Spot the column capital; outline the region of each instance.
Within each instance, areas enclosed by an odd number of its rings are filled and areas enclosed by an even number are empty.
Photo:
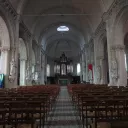
[[[105,58],[103,56],[99,56],[98,55],[97,60],[103,60]]]
[[[1,48],[0,46],[0,51],[5,52],[5,51],[9,51],[10,50],[9,46],[2,46]]]
[[[26,59],[21,58],[20,61],[26,61]]]
[[[116,44],[118,45],[112,45],[111,47],[111,51],[118,51],[116,50],[121,51],[125,49],[125,46],[120,44]]]

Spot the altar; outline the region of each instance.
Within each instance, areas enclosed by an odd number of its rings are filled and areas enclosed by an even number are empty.
[[[64,86],[68,86],[66,85],[70,84],[70,81],[67,79],[59,79],[58,82],[59,85]]]
[[[73,71],[73,63],[71,59],[66,57],[65,53],[62,53],[62,56],[61,54],[60,58],[55,59],[54,64],[54,69],[56,81],[57,84],[62,85],[67,85],[71,83]]]

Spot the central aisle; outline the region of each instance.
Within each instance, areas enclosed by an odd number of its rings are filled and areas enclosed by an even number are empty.
[[[54,109],[49,116],[47,124],[45,127],[46,128],[82,128],[81,121],[79,120],[79,116],[74,108],[72,104],[72,102],[69,96],[67,89],[67,87],[61,87],[60,93],[58,98]]]

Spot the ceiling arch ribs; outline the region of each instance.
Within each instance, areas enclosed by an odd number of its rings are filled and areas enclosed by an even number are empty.
[[[52,40],[51,42],[50,41],[47,47],[48,48],[52,46],[53,44],[51,43],[56,42],[60,42],[63,41],[72,42],[76,45],[77,45],[78,49],[80,49],[80,47],[78,43],[75,41],[77,40],[65,39],[60,39],[62,40],[54,39],[56,40]],[[69,42],[68,44],[70,44]],[[71,45],[70,46],[71,48]]]
[[[44,19],[48,17],[43,15],[43,14],[47,14],[48,16],[48,13],[52,12],[53,14],[52,15],[60,16],[64,15],[62,16],[67,15],[62,13],[61,13],[57,15],[55,13],[55,9],[57,11],[61,11],[59,10],[63,7],[59,6],[55,6],[44,10],[38,13],[40,14],[36,15],[25,15],[27,16],[23,15],[23,16],[28,17],[33,17],[33,21],[32,26],[34,27],[31,27],[33,32],[34,30],[39,23],[39,22],[44,20]],[[71,16],[72,15],[74,17],[75,16],[76,18],[76,16],[80,17],[81,10],[72,6],[67,6],[65,7],[67,11],[69,8],[69,12],[68,13],[66,14]],[[89,17],[86,17],[87,21],[89,22],[86,24],[90,24],[89,26],[92,26],[90,23],[91,23],[89,19],[87,19]],[[74,13],[72,14],[69,13],[72,12]]]
[[[77,34],[73,33],[71,33],[69,34],[73,37],[72,38],[67,38],[69,39],[73,41],[73,38],[76,36],[76,34],[79,39],[82,35],[85,43],[89,42],[89,40],[94,32],[98,30],[99,29],[95,29],[101,20],[100,17],[101,19],[102,14],[98,14],[98,11],[94,9],[100,5],[96,6],[101,2],[104,3],[103,7],[107,2],[104,0],[78,0],[80,1],[72,0],[67,0],[69,1],[61,0],[56,0],[51,2],[50,0],[44,1],[46,0],[38,0],[38,2],[34,0],[23,0],[25,1],[19,0],[19,6],[18,6],[22,13],[20,13],[20,14],[24,20],[25,24],[34,37],[32,36],[36,41],[41,42],[42,38],[46,38],[47,39],[42,41],[47,41],[48,38],[55,34],[55,32],[48,34],[50,30],[57,26],[55,26],[50,23],[51,22],[54,22],[55,25],[60,19],[60,22],[62,22],[59,17],[67,17],[69,16],[73,18],[73,20],[68,19],[63,21],[75,26],[71,28],[74,28],[74,30],[76,25],[76,32],[79,29],[82,34],[79,37]],[[94,13],[90,6],[87,6],[91,3],[92,4],[94,11]],[[95,23],[94,22],[93,19],[97,16],[98,21],[94,21],[97,23]],[[38,5],[43,6],[40,8],[31,8],[37,6]],[[37,10],[36,13],[34,13],[30,10]],[[76,24],[74,19],[78,19],[78,21]],[[36,37],[34,32],[35,32],[39,33],[36,35]],[[77,43],[80,43],[80,40],[78,40]],[[88,10],[90,10],[90,13],[88,13]],[[59,3],[58,2],[58,1],[63,1]],[[54,15],[55,19],[52,18]],[[103,9],[97,8],[101,10]],[[41,24],[43,25],[39,25],[39,23]],[[53,39],[54,40],[53,38],[51,41],[51,43]],[[58,20],[56,18],[57,16]],[[50,22],[47,22],[49,20]],[[95,24],[95,26],[94,28],[94,24]],[[67,36],[65,37],[66,39],[67,37]],[[63,37],[59,38],[62,39],[62,38]],[[44,4],[39,4],[42,3]],[[109,1],[111,0],[107,0]]]
[[[82,34],[82,30],[78,28],[75,24],[67,22],[55,22],[57,23],[53,23],[47,26],[43,29],[42,30],[41,35],[40,33],[39,41],[43,39],[42,38],[45,34],[49,32],[50,29],[56,27],[57,29],[58,26],[65,25],[69,27],[70,25],[73,29],[74,27],[78,32]]]
[[[46,47],[49,43],[50,42],[51,42],[56,39],[57,40],[65,39],[69,39],[75,41],[77,41],[77,43],[80,47],[80,41],[79,43],[80,39],[80,38],[76,36],[76,35],[72,33],[70,34],[66,34],[66,33],[63,35],[56,33],[55,34],[50,36],[50,38],[49,36],[45,42]],[[60,36],[59,37],[59,35],[60,35]]]

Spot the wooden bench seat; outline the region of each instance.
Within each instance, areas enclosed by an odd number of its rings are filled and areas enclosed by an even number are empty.
[[[70,95],[72,98],[73,103],[76,107],[80,114],[80,119],[82,119],[83,124],[83,128],[84,128],[85,125],[86,127],[91,126],[95,128],[97,128],[99,124],[107,124],[105,125],[109,127],[110,127],[109,123],[110,124],[116,121],[128,121],[128,87],[118,87],[112,86],[112,87],[97,85],[91,85],[89,88],[89,85],[79,86],[81,85],[71,86],[71,88],[69,84],[68,88],[70,89],[69,91]],[[102,126],[104,125],[100,125]]]
[[[16,128],[25,127],[25,128],[28,127],[35,128],[38,124],[39,128],[44,127],[45,121],[46,123],[48,113],[50,112],[55,101],[59,93],[60,87],[56,85],[57,86],[36,86],[38,87],[33,86],[29,87],[30,86],[16,88],[14,89],[0,89],[0,126],[3,127],[12,127],[12,126]],[[37,121],[39,121],[39,125],[38,123],[36,124]]]

